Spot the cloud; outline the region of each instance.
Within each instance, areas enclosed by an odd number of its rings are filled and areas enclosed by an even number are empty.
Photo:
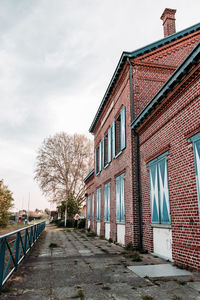
[[[162,24],[159,18],[164,8],[170,6],[178,9],[177,14],[177,28],[183,29],[199,21],[199,1],[194,0],[193,6],[188,7],[188,2],[177,0],[158,1],[150,2],[146,0],[139,1],[127,0],[37,0],[1,0],[0,5],[0,111],[0,177],[5,178],[7,184],[12,187],[17,202],[30,192],[34,197],[33,205],[45,207],[45,202],[36,184],[33,180],[33,172],[36,153],[44,138],[59,131],[76,132],[88,134],[88,129],[105,92],[123,50],[131,51],[155,40],[162,38]]]

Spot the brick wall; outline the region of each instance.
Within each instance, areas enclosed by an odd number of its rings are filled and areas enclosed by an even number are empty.
[[[117,233],[116,229],[116,202],[115,179],[120,173],[125,172],[125,211],[126,233],[125,240],[126,238],[126,243],[133,240],[134,233],[133,235],[132,225],[129,223],[133,220],[132,193],[132,171],[131,136],[131,130],[130,126],[131,122],[130,113],[130,93],[129,74],[127,68],[126,71],[118,85],[118,87],[110,99],[109,103],[107,107],[114,101],[114,105],[109,115],[104,124],[101,124],[104,116],[103,114],[96,128],[94,139],[95,148],[98,144],[100,140],[101,141],[105,135],[109,127],[111,127],[112,123],[116,118],[121,110],[122,106],[126,106],[126,148],[122,152],[117,158],[112,160],[109,166],[101,171],[100,175],[95,176],[94,185],[96,188],[101,187],[101,235],[105,235],[104,212],[104,184],[109,181],[111,182],[110,189],[110,205],[111,203],[110,212],[110,219],[111,237],[115,242]]]
[[[129,69],[128,63],[126,63],[120,75],[102,112],[100,117],[97,122],[94,131],[94,147],[95,149],[107,132],[112,123],[119,113],[124,104],[126,107],[126,147],[117,159],[113,159],[108,167],[102,170],[100,174],[93,179],[93,187],[90,192],[95,194],[95,204],[96,202],[96,189],[101,187],[101,235],[105,234],[104,217],[104,184],[110,181],[111,200],[110,217],[111,237],[115,242],[116,238],[116,218],[115,189],[115,178],[121,173],[125,171],[125,222],[126,226],[125,241],[126,244],[131,241],[137,248],[139,244],[139,217],[138,213],[139,209],[138,200],[138,181],[136,153],[136,138],[132,135],[130,127],[131,122],[130,101],[130,92]],[[193,48],[196,44],[200,37],[200,33],[194,33],[189,36],[180,39],[135,59],[131,59],[133,71],[133,89],[134,113],[136,117],[144,109],[151,99],[157,93],[164,83]],[[152,250],[152,230],[148,202],[143,202],[143,212],[146,214],[144,220],[145,224],[143,234],[145,235],[144,244],[149,251]],[[142,193],[142,197],[148,197],[149,193],[149,188],[147,184],[145,189]],[[142,184],[146,184],[146,178],[141,175],[141,180]],[[110,112],[105,121],[106,112],[112,107]],[[155,150],[160,147],[153,144]],[[94,231],[97,225],[94,221]]]
[[[200,223],[198,207],[197,192],[193,151],[190,144],[187,140],[188,133],[196,129],[200,126],[200,117],[199,113],[200,109],[200,83],[199,74],[195,74],[192,80],[186,82],[183,90],[178,90],[166,102],[160,110],[155,111],[154,116],[148,119],[145,125],[139,128],[140,142],[141,185],[142,187],[142,204],[143,226],[143,244],[144,248],[151,252],[153,251],[153,236],[151,224],[150,201],[149,174],[147,166],[149,159],[168,147],[171,150],[167,157],[169,185],[169,190],[172,231],[172,251],[173,259],[178,265],[189,266],[200,271]]]

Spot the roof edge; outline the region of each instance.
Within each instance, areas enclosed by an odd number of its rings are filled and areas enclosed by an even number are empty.
[[[164,84],[162,87],[152,99],[144,109],[134,121],[132,122],[131,127],[134,131],[139,125],[141,125],[144,120],[149,116],[152,111],[172,89],[176,83],[178,83],[183,76],[189,71],[191,65],[197,64],[196,63],[196,58],[200,56],[200,40],[198,43],[185,59],[181,64],[174,72]]]
[[[94,168],[93,171],[92,169],[84,179],[83,181],[86,182],[94,173]]]
[[[89,133],[93,133],[95,127],[99,117],[110,94],[119,76],[127,58],[135,58],[140,55],[142,55],[156,49],[165,45],[171,42],[188,35],[196,31],[200,30],[200,23],[196,24],[169,36],[147,45],[134,51],[130,52],[128,52],[124,51],[121,56],[113,75],[102,100],[95,116],[89,129]]]

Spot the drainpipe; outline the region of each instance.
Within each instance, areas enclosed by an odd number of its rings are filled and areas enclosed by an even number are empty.
[[[133,77],[132,66],[130,62],[129,58],[127,58],[127,61],[129,65],[129,69],[130,83],[130,100],[131,116],[131,123],[132,123],[134,119],[134,115],[133,100]]]
[[[140,170],[140,161],[139,142],[139,138],[138,134],[134,131],[133,132],[134,137],[135,135],[136,141],[136,177],[137,183],[138,203],[138,212],[139,232],[139,248],[141,251],[143,247],[142,228],[142,212],[141,193],[141,189]],[[132,66],[130,62],[129,58],[127,58],[127,61],[129,65],[130,86],[130,95],[131,119],[131,123],[133,122],[135,117],[134,113],[134,109],[133,104],[134,104],[133,85],[133,77]]]
[[[143,248],[143,240],[142,223],[142,209],[141,192],[141,186],[140,169],[140,157],[139,140],[139,136],[135,131],[134,134],[136,138],[136,161],[137,167],[136,165],[137,183],[138,201],[138,205],[139,219],[138,217],[139,225],[139,249],[142,250]]]

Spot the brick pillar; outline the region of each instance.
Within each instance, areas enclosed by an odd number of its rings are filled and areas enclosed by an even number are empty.
[[[175,33],[176,33],[175,20],[175,15],[176,11],[177,10],[173,9],[166,8],[161,16],[161,19],[163,22],[164,37],[170,36],[171,35]]]

